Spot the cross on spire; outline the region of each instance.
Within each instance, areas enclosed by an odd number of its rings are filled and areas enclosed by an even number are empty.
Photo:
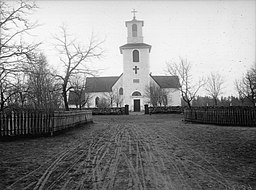
[[[132,69],[136,72],[134,73],[137,74],[137,72],[139,69],[136,65],[135,68]]]
[[[136,15],[134,15],[138,12],[134,9],[131,11],[133,14],[133,19],[137,18],[136,17]]]

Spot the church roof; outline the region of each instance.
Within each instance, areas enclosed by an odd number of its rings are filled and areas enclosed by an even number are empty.
[[[144,43],[128,43],[122,46],[120,46],[120,51],[122,55],[122,50],[125,49],[129,49],[144,48],[149,48],[149,53],[151,50],[151,45]]]
[[[116,83],[120,76],[114,76],[110,77],[89,77],[86,79],[86,83],[87,89],[86,87],[86,92],[111,92],[112,90],[112,86]]]
[[[159,88],[179,88],[180,86],[179,80],[178,76],[154,76],[150,75],[155,82],[161,87]]]

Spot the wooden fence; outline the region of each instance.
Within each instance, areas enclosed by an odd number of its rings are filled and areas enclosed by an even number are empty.
[[[41,111],[20,111],[0,112],[0,137],[17,136],[21,136],[51,134],[51,136],[54,132],[76,126],[76,125],[85,123],[92,122],[92,112],[84,110],[82,111],[71,111],[73,112],[68,111],[54,112],[49,113]]]
[[[200,107],[196,107],[198,108],[186,109],[184,111],[184,115],[185,121],[189,121],[193,122],[204,123],[222,125],[244,126],[252,126],[256,127],[256,109],[251,107]]]

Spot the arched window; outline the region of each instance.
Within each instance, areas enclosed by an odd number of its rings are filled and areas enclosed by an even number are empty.
[[[141,96],[141,93],[137,91],[133,92],[132,96]]]
[[[137,26],[138,25],[134,24],[132,26],[132,37],[137,37]]]
[[[96,97],[95,100],[95,106],[98,107],[99,103],[99,97]]]
[[[134,50],[133,53],[133,62],[139,62],[139,51],[138,50]]]
[[[119,95],[123,95],[123,88],[120,88],[119,91]]]

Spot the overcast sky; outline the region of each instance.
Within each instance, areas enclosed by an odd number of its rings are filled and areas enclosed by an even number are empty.
[[[143,33],[144,37],[144,43],[152,45],[152,50],[150,56],[151,73],[157,75],[165,75],[166,62],[173,61],[179,61],[179,57],[186,58],[193,64],[193,74],[195,77],[206,76],[211,72],[218,72],[224,76],[226,89],[224,95],[235,95],[234,81],[239,78],[253,65],[255,65],[255,22],[256,24],[255,9],[256,5],[254,0],[238,1],[225,0],[219,1],[188,1],[182,1],[36,1],[39,8],[33,15],[33,19],[37,19],[42,26],[34,31],[37,40],[41,40],[45,43],[41,48],[47,56],[49,64],[56,68],[59,64],[58,55],[51,44],[55,42],[54,41],[51,34],[58,34],[58,27],[64,23],[68,26],[69,32],[79,39],[85,45],[88,41],[92,32],[101,40],[105,40],[103,47],[105,50],[104,58],[95,61],[91,66],[95,69],[102,69],[99,76],[119,76],[122,72],[122,54],[120,54],[119,47],[125,44],[127,39],[127,33],[125,25],[125,21],[132,20],[132,15],[131,11],[134,7],[138,12],[136,18],[144,21]]]

